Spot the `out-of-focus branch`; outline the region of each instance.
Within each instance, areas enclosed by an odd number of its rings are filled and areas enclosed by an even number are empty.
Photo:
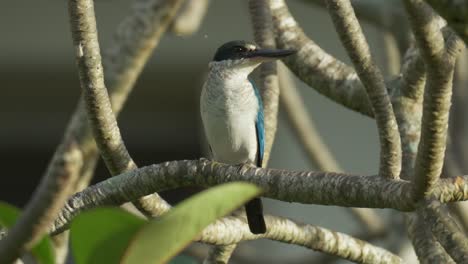
[[[114,115],[112,111],[110,100],[104,83],[104,79],[95,18],[93,2],[85,0],[79,1],[75,0],[71,0],[69,9],[72,33],[75,49],[77,63],[81,86],[83,91],[86,108],[95,140],[108,169],[114,175],[137,168],[130,156],[126,148],[122,138]],[[143,198],[138,206],[148,215],[153,215],[154,204],[158,204],[161,210],[167,210],[171,206],[156,194],[154,194],[150,205],[146,206],[147,200]]]
[[[459,52],[461,47],[450,50],[445,49],[445,45],[442,33],[439,26],[437,17],[427,5],[421,0],[405,0],[405,5],[409,15],[411,25],[426,66],[426,70],[428,74],[426,87],[424,95],[424,101],[421,134],[421,140],[418,149],[416,160],[414,181],[415,183],[415,199],[421,198],[431,190],[439,178],[442,168],[444,157],[446,144],[448,117],[449,113],[452,88],[452,82],[455,60],[455,54]]]
[[[182,36],[186,36],[191,35],[197,31],[200,26],[207,11],[209,4],[210,0],[185,0],[182,6],[179,10],[176,16],[170,27],[171,32],[177,35]]]
[[[345,234],[329,230],[324,228],[311,225],[296,223],[289,219],[285,218],[266,215],[265,219],[269,228],[265,234],[259,235],[253,235],[249,230],[244,218],[236,217],[226,217],[217,221],[206,228],[202,233],[199,240],[207,243],[219,245],[229,245],[243,241],[264,238],[286,243],[298,245],[311,249],[336,256],[351,261],[361,263],[402,263],[402,260],[397,256],[383,249]]]
[[[399,174],[401,169],[401,148],[400,137],[396,120],[384,80],[382,75],[372,59],[369,48],[349,0],[331,0],[326,2],[327,7],[334,23],[337,32],[348,54],[356,69],[357,73],[365,88],[373,109],[379,132],[380,140],[380,165],[379,174],[384,177],[399,178]]]
[[[7,236],[0,240],[0,263],[10,263],[14,261],[25,251],[31,249],[34,245],[48,230],[51,224],[57,216],[64,204],[67,198],[72,194],[74,184],[78,178],[78,169],[82,164],[82,157],[78,149],[76,144],[71,143],[67,145],[60,145],[59,149],[52,159],[46,172],[20,217],[12,228],[8,232]],[[62,156],[61,153],[68,153]]]
[[[268,162],[277,128],[277,122],[279,99],[280,92],[277,73],[277,66],[276,62],[267,62],[260,65],[259,85],[263,102],[265,121],[265,138],[264,165]],[[269,48],[273,49],[276,47],[272,23],[272,18],[268,4],[269,0],[249,0],[249,10],[253,28],[255,42],[263,48]]]
[[[283,60],[295,75],[311,87],[336,102],[350,109],[372,117],[373,113],[364,89],[357,75],[353,69],[324,51],[317,44],[307,37],[289,12],[284,0],[270,0],[274,28],[276,32],[276,41],[279,48],[296,49],[297,53]]]
[[[321,171],[332,171],[341,172],[342,170],[327,146],[323,141],[311,117],[308,112],[288,71],[283,65],[279,65],[279,75],[281,94],[280,100],[284,108],[294,132],[299,140],[303,149],[306,153],[310,161]],[[369,232],[373,234],[382,233],[385,229],[384,223],[374,211],[366,208],[351,208],[350,211],[362,226]]]
[[[455,261],[451,258],[440,244],[435,238],[430,230],[424,221],[423,214],[420,208],[417,212],[406,214],[406,220],[408,228],[408,235],[411,240],[419,260],[421,264],[444,263],[451,264],[455,264]]]
[[[426,0],[426,2],[430,4],[448,23],[450,27],[454,29],[468,46],[468,0]]]
[[[425,67],[424,62],[418,48],[417,49],[416,43],[412,42],[412,43],[406,52],[403,59],[403,63],[401,73],[402,90],[400,89],[402,95],[413,100],[418,103],[422,101],[424,92],[424,88],[426,81],[426,71]]]
[[[391,35],[396,41],[398,45],[398,49],[402,51],[406,50],[409,42],[409,38],[408,25],[405,19],[405,13],[400,0],[385,0],[381,1],[373,0],[352,0],[352,4],[355,12],[358,19],[375,26],[379,31],[383,31],[383,35]],[[304,1],[318,6],[324,8],[326,7],[325,2],[327,1],[319,0],[302,0]]]
[[[232,244],[228,245],[220,245],[211,247],[209,252],[207,258],[204,259],[203,264],[227,264],[237,246],[237,244]]]
[[[455,222],[450,216],[448,211],[445,206],[441,206],[440,202],[435,201],[428,202],[424,211],[424,220],[431,228],[434,235],[438,240],[447,252],[457,263],[461,263],[465,262],[468,255],[468,241],[464,234],[460,231]]]

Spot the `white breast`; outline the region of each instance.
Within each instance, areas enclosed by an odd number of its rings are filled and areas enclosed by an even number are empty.
[[[213,153],[215,160],[226,163],[235,164],[248,162],[255,163],[257,154],[257,141],[255,124],[259,107],[258,102],[251,84],[245,76],[240,76],[231,72],[232,76],[225,72],[221,73],[212,72],[209,76],[203,88],[200,104],[201,110],[201,114],[207,139]]]

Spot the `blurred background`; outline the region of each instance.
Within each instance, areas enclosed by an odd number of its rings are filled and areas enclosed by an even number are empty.
[[[75,107],[80,91],[69,27],[66,1],[56,0],[33,1],[17,0],[0,2],[0,85],[0,157],[3,173],[0,188],[0,199],[19,206],[24,206],[40,179],[61,137],[69,117]],[[141,166],[168,160],[193,159],[206,155],[198,107],[199,94],[207,67],[217,47],[227,41],[238,39],[253,40],[247,1],[212,0],[206,16],[197,32],[187,38],[167,33],[157,48],[140,78],[119,119],[119,125],[128,148],[137,164]],[[365,174],[376,174],[378,167],[378,138],[374,121],[357,113],[348,110],[330,101],[296,79],[304,100],[324,139],[346,172]],[[349,233],[359,230],[359,226],[349,213],[341,208],[287,203],[265,199],[265,212]],[[306,1],[288,1],[290,10],[308,35],[327,51],[345,62],[349,61],[337,37],[327,13]],[[241,258],[256,259],[251,263],[303,263],[317,253],[297,247],[268,241],[244,242],[238,249]],[[302,170],[314,169],[308,161],[285,120],[285,114],[280,110],[278,130],[269,167]],[[96,0],[95,4],[101,48],[106,48],[117,25],[128,12],[132,1],[120,0]],[[363,27],[378,64],[384,67],[386,60],[382,53],[382,36],[377,29],[364,23]],[[110,175],[100,164],[94,182],[104,179]],[[379,214],[391,214],[379,209]]]

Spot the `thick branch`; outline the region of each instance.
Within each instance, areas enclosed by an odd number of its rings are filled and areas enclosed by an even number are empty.
[[[454,29],[468,46],[468,0],[426,0],[448,23],[450,27]]]
[[[171,32],[177,35],[182,36],[188,36],[194,34],[199,28],[204,18],[208,8],[210,0],[185,0],[182,7],[179,10],[176,17],[170,26]]]
[[[282,65],[279,65],[279,71],[281,95],[280,99],[294,132],[299,140],[300,145],[307,155],[310,161],[316,166],[318,170],[325,171],[334,171],[338,172],[342,171],[337,161],[327,146],[323,141],[319,133],[300,96],[299,92],[286,68]],[[366,230],[374,234],[381,233],[385,228],[384,223],[376,213],[366,208],[350,208],[350,211],[353,215]]]
[[[391,208],[403,211],[413,211],[415,206],[412,200],[411,192],[412,186],[410,182],[401,180],[394,180],[378,176],[365,176],[340,173],[304,171],[292,171],[275,169],[255,168],[229,165],[202,159],[165,162],[144,167],[113,177],[89,187],[83,191],[72,196],[66,204],[64,209],[56,220],[51,232],[64,229],[64,225],[68,224],[71,219],[81,211],[98,206],[109,205],[119,205],[148,194],[174,188],[189,186],[202,186],[209,187],[228,182],[241,181],[254,183],[264,190],[264,196],[288,202],[295,202],[308,204],[334,205],[352,207]],[[443,203],[468,200],[468,176],[443,179],[431,193],[431,197]]]
[[[455,264],[452,258],[448,255],[444,249],[437,240],[436,240],[431,231],[424,222],[422,210],[425,210],[422,208],[417,211],[413,213],[410,213],[405,216],[407,224],[409,237],[411,240],[416,253],[421,264],[445,263],[450,264]]]
[[[263,63],[260,67],[259,85],[263,102],[265,121],[265,140],[264,161],[264,165],[268,163],[277,128],[277,121],[280,89],[279,88],[276,61]],[[268,5],[268,0],[249,0],[249,10],[253,28],[255,42],[262,47],[272,49],[276,48],[272,23],[272,17]]]
[[[328,254],[334,255],[347,260],[360,263],[402,263],[402,260],[397,256],[381,248],[372,245],[368,243],[345,234],[329,230],[324,228],[311,225],[295,223],[290,219],[266,215],[265,219],[269,228],[265,234],[259,235],[254,235],[250,232],[244,218],[235,217],[226,217],[209,226],[203,231],[199,240],[207,243],[219,245],[229,245],[243,241],[264,238],[291,244],[298,245]]]
[[[379,131],[381,152],[380,153],[380,165],[379,174],[385,177],[398,178],[401,168],[401,148],[400,137],[396,120],[384,80],[382,75],[372,59],[369,48],[349,0],[331,0],[326,2],[328,8],[338,34],[347,52],[353,63],[359,77],[364,85],[372,107]]]
[[[359,207],[384,208],[393,208],[404,211],[411,211],[414,207],[411,196],[411,185],[408,181],[392,180],[377,176],[364,176],[339,173],[288,171],[284,170],[243,167],[228,165],[203,159],[190,161],[172,161],[148,166],[116,176],[86,189],[82,192],[75,195],[70,199],[55,225],[54,230],[61,228],[75,215],[80,211],[93,207],[103,205],[118,205],[151,193],[174,188],[195,185],[208,187],[226,182],[239,181],[245,181],[254,183],[263,189],[266,197],[292,202]],[[439,195],[443,194],[448,195],[445,191],[440,191]]]
[[[324,51],[317,44],[307,37],[289,12],[284,0],[270,0],[270,4],[273,18],[273,23],[276,33],[276,41],[279,48],[294,49],[298,51],[295,55],[289,57],[283,60],[295,75],[311,87],[336,102],[362,114],[373,117],[373,113],[364,89],[357,75],[353,69]]]
[[[237,243],[233,244],[225,245],[220,245],[211,247],[206,258],[204,259],[203,264],[227,264],[237,246]],[[226,229],[228,228],[226,225]],[[200,240],[203,241],[203,239]]]
[[[428,75],[426,87],[424,95],[424,101],[421,134],[421,141],[419,145],[417,154],[414,180],[415,184],[415,192],[416,198],[420,198],[431,190],[439,178],[442,168],[446,144],[448,119],[452,89],[452,82],[455,60],[454,54],[458,53],[460,48],[453,50],[446,50],[442,33],[440,29],[439,22],[437,18],[430,8],[421,0],[406,0],[405,3],[410,17],[410,21],[418,44],[425,63]]]
[[[458,227],[455,222],[450,216],[448,210],[437,201],[432,201],[427,204],[426,210],[424,210],[424,219],[427,225],[429,224],[434,235],[438,240],[447,252],[457,263],[461,263],[465,262],[468,255],[468,240]]]
[[[10,263],[17,259],[24,251],[31,249],[34,245],[43,235],[47,233],[50,223],[52,223],[63,206],[66,200],[73,192],[73,188],[74,184],[78,178],[78,169],[82,164],[82,157],[75,143],[68,145],[61,145],[49,165],[48,169],[20,217],[12,228],[8,231],[8,235],[3,239],[0,240],[0,263]],[[67,153],[67,155],[61,155],[58,153]]]
[[[94,10],[93,2],[84,0],[80,1],[70,0],[70,4],[69,8],[71,24],[72,34],[74,42],[80,80],[88,115],[93,132],[94,137],[103,158],[111,174],[115,175],[136,168],[136,165],[131,158],[124,144],[114,115],[112,111],[110,100],[105,86],[100,54]],[[156,194],[153,194],[154,203],[159,204],[162,208],[170,206]],[[148,215],[152,214],[152,205],[145,207],[145,200],[143,199],[139,205]]]

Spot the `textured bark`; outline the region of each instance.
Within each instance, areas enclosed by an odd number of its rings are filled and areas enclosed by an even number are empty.
[[[283,60],[295,75],[311,87],[332,100],[353,110],[372,117],[373,113],[363,86],[353,69],[324,51],[317,44],[307,37],[289,12],[284,0],[269,0],[273,18],[273,23],[276,34],[276,41],[279,48],[293,49],[299,51],[295,54]]]
[[[334,171],[339,172],[343,171],[327,146],[323,141],[313,121],[313,119],[309,114],[294,82],[286,68],[280,64],[279,71],[281,95],[280,100],[295,134],[302,148],[305,152],[311,162],[319,171]],[[384,223],[376,213],[370,209],[364,208],[350,208],[350,212],[358,221],[366,231],[375,234],[380,234],[384,232],[385,228]]]
[[[211,247],[209,252],[208,253],[207,258],[204,259],[203,264],[227,264],[237,246],[237,244],[231,244],[229,245],[220,245]]]
[[[384,80],[380,71],[373,61],[369,48],[349,0],[331,0],[326,2],[331,17],[340,38],[350,58],[353,63],[359,77],[365,88],[371,104],[378,128],[380,141],[380,162],[379,175],[395,179],[399,178],[401,167],[401,148],[400,137],[396,120]]]
[[[111,103],[105,87],[98,40],[97,39],[97,32],[92,2],[81,1],[79,2],[71,2],[70,13],[72,28],[72,32],[76,53],[81,85],[83,89],[84,99],[94,136],[100,150],[102,156],[110,172],[114,175],[137,167],[128,153],[122,139],[111,107]],[[169,205],[155,194],[150,197],[142,197],[136,205],[139,209],[149,215],[157,214],[168,209]],[[174,9],[179,5],[181,1],[176,1]],[[136,76],[127,76],[128,80]],[[146,9],[150,6],[142,6]],[[142,22],[152,22],[150,21],[139,21]],[[143,49],[149,47],[140,47]],[[114,72],[118,72],[117,68]]]
[[[237,217],[226,217],[217,221],[206,228],[202,233],[199,240],[207,243],[221,245],[229,245],[243,241],[264,238],[281,242],[298,245],[314,250],[329,254],[334,255],[347,260],[359,263],[402,263],[402,260],[397,256],[381,248],[339,232],[332,231],[328,229],[312,225],[296,223],[289,219],[285,218],[266,215],[265,219],[269,228],[266,234],[258,235],[254,235],[250,233],[245,219]]]
[[[449,110],[451,102],[452,82],[456,53],[460,51],[462,47],[456,47],[452,50],[445,49],[444,41],[437,17],[427,5],[421,0],[406,0],[405,3],[420,51],[421,52],[425,63],[428,76],[424,95],[423,112],[421,132],[421,141],[418,148],[418,154],[416,158],[415,177],[414,176],[416,198],[421,198],[429,192],[433,188],[440,176],[443,163],[446,145]]]
[[[430,227],[434,235],[438,240],[447,252],[457,263],[461,263],[465,262],[468,255],[468,240],[458,227],[455,222],[450,216],[448,210],[437,201],[432,201],[427,203],[426,209],[424,212],[424,220]]]
[[[423,214],[420,210],[414,213],[409,213],[406,218],[407,222],[409,239],[410,238],[419,260],[421,264],[445,263],[450,264],[455,264],[455,261],[446,253],[444,249],[436,239],[433,235],[431,231],[427,226],[424,221]]]
[[[448,23],[450,27],[454,29],[468,46],[468,0],[426,0],[426,2],[430,4]]]
[[[82,157],[75,143],[67,145],[61,145],[49,165],[46,175],[44,175],[26,207],[13,227],[9,229],[7,236],[0,240],[0,263],[10,263],[17,259],[24,251],[31,249],[40,238],[46,233],[67,199],[73,192],[73,187],[78,178],[78,169],[82,164]],[[60,155],[60,153],[67,153],[67,155]]]

